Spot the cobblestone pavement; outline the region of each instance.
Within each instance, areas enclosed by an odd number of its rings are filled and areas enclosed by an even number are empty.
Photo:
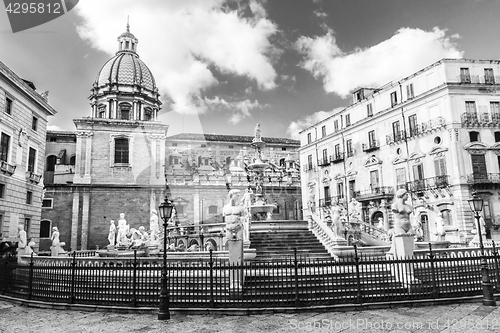
[[[33,308],[0,300],[0,332],[51,332],[167,332],[198,332],[202,333],[221,332],[371,332],[462,332],[500,332],[500,306],[492,307],[485,307],[480,302],[449,305],[415,306],[343,312],[313,312],[294,314],[286,313],[243,316],[213,315],[191,315],[173,314],[170,321],[157,321],[157,314],[128,314]]]

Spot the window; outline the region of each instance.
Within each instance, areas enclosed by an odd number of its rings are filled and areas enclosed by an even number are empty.
[[[412,137],[418,134],[417,129],[417,118],[416,114],[415,114],[408,117],[409,129],[410,137]]]
[[[3,233],[3,215],[0,211],[0,237],[2,237]]]
[[[119,119],[124,120],[128,120],[130,119],[130,115],[131,105],[127,103],[123,103],[119,105],[120,110],[120,114]]]
[[[349,114],[345,115],[346,128],[347,127],[351,125],[350,114]]]
[[[37,131],[38,122],[38,118],[37,118],[33,116],[32,121],[32,129],[33,131]]]
[[[99,111],[98,116],[100,118],[105,118],[106,116],[106,114],[104,110],[100,110],[102,111]]]
[[[173,144],[172,142],[172,145],[173,147],[177,147],[178,144],[174,142]]]
[[[322,162],[325,163],[328,161],[327,149],[323,149],[322,153],[323,157],[323,158]]]
[[[33,192],[29,191],[27,191],[26,198],[26,204],[30,204],[30,205],[32,204],[33,196]]]
[[[460,68],[460,82],[463,83],[471,83],[471,79],[470,75],[469,68]]]
[[[35,148],[30,147],[29,150],[28,162],[27,171],[29,171],[35,173],[36,169],[36,156],[37,152]]]
[[[495,142],[500,142],[500,132],[497,131],[495,132],[494,133]]]
[[[369,146],[370,147],[374,147],[376,144],[375,136],[375,132],[376,131],[372,130],[368,132]]]
[[[229,150],[230,149],[233,149],[235,147],[232,145],[228,145]]]
[[[486,68],[484,69],[484,73],[485,83],[488,84],[494,84],[495,82],[493,69],[491,68]]]
[[[312,138],[311,133],[308,133],[307,136],[307,142],[308,144],[312,142]]]
[[[27,237],[28,242],[30,241],[31,235],[31,218],[25,218],[24,221],[24,225]]]
[[[393,131],[394,141],[398,141],[401,140],[400,122],[398,121],[394,122],[393,121],[392,127]]]
[[[338,120],[334,120],[334,130],[335,132],[339,130],[339,124]]]
[[[147,121],[151,121],[153,118],[153,112],[151,108],[145,108],[144,111],[144,120]]]
[[[335,156],[336,158],[340,157],[340,144],[336,144],[334,148],[335,152]]]
[[[446,226],[447,224],[448,226],[452,225],[451,211],[448,209],[446,209],[441,211],[442,217]]]
[[[371,171],[370,172],[370,187],[373,189],[379,188],[380,186],[379,170],[373,170]]]
[[[115,163],[119,163],[128,164],[129,162],[129,139],[127,138],[116,138],[115,141],[115,160],[114,158]]]
[[[57,156],[53,155],[51,155],[46,158],[46,162],[45,164],[46,168],[45,171],[53,172],[55,171],[55,167],[57,160]]]
[[[326,126],[322,126],[322,137],[325,137],[326,135]]]
[[[338,198],[343,198],[344,196],[344,189],[343,182],[338,182],[337,185],[337,192]]]
[[[288,149],[286,147],[282,147],[282,151],[286,151]]]
[[[52,209],[53,207],[53,199],[51,198],[47,199],[43,199],[42,202],[42,208],[47,209]]]
[[[280,214],[280,206],[278,205],[277,204],[273,210],[273,214]]]
[[[106,118],[106,106],[104,105],[100,105],[98,108],[98,117],[101,118]]]
[[[479,132],[474,131],[470,131],[472,132],[469,132],[469,136],[470,142],[478,142],[479,140]]]
[[[0,183],[0,199],[1,199],[5,198],[5,184]]]
[[[500,102],[490,102],[490,108],[492,120],[493,122],[497,122],[497,124],[500,120]]]
[[[407,98],[410,99],[414,98],[414,93],[413,84],[411,83],[412,84],[408,84],[406,87],[407,94]]]
[[[73,156],[71,156],[69,161],[69,165],[73,165],[73,166],[75,165],[76,157],[74,154]]]
[[[307,168],[308,170],[312,170],[313,169],[312,162],[312,155],[308,155],[308,159],[307,166],[308,164]]]
[[[347,141],[346,139],[346,144],[347,156],[349,157],[353,156],[354,152],[353,153],[352,143],[352,139],[348,139]]]
[[[397,93],[395,91],[390,94],[391,102],[391,107],[395,107],[393,106],[397,105]]]
[[[47,220],[42,220],[40,223],[40,238],[50,238],[51,222]]]
[[[398,189],[402,188],[406,188],[406,172],[405,168],[397,168],[396,171],[396,181],[397,187]]]
[[[474,179],[479,180],[484,180],[488,178],[487,175],[487,170],[486,166],[485,155],[471,155],[472,169]]]
[[[9,114],[10,116],[12,113],[12,108],[13,102],[11,98],[7,97],[5,99],[5,113]]]
[[[218,212],[218,207],[215,205],[210,205],[208,208],[208,213],[211,214],[217,214]]]
[[[3,161],[8,162],[9,152],[10,140],[10,136],[4,133],[2,133],[1,135],[0,148],[1,146],[0,155],[0,160]]]
[[[466,101],[465,103],[466,111],[467,113],[472,114],[476,114],[477,112],[476,107],[476,103],[473,101]]]
[[[373,115],[373,106],[370,102],[368,105],[367,103],[367,117],[372,117]]]
[[[421,191],[424,190],[425,186],[424,181],[424,177],[423,164],[419,163],[414,165],[413,166],[414,187],[413,189],[417,191]]]
[[[205,148],[208,146],[205,144],[201,144],[200,146],[201,148]]]

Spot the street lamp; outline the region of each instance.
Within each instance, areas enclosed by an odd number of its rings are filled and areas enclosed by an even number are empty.
[[[468,201],[470,208],[474,213],[477,224],[477,231],[480,243],[481,259],[482,286],[483,292],[483,305],[488,306],[495,306],[496,304],[493,294],[493,290],[492,285],[490,281],[489,271],[487,261],[484,254],[484,248],[481,229],[480,216],[481,211],[482,213],[484,200],[473,192],[473,197],[470,199]]]
[[[166,320],[170,319],[169,305],[170,299],[169,291],[168,286],[167,263],[166,258],[167,260],[167,222],[171,217],[174,206],[172,202],[166,196],[164,200],[159,207],[159,213],[160,217],[163,221],[164,236],[163,241],[163,263],[161,279],[161,288],[158,317],[158,320]]]

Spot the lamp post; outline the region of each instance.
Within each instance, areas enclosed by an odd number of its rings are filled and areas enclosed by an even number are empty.
[[[168,284],[167,265],[167,241],[167,221],[171,218],[174,205],[168,198],[166,195],[164,201],[160,204],[159,209],[159,214],[163,222],[164,235],[163,242],[163,264],[161,278],[161,288],[158,317],[158,320],[166,320],[170,319],[169,305],[170,299]]]
[[[488,306],[495,306],[496,304],[493,294],[493,288],[490,279],[488,266],[487,261],[484,254],[484,248],[482,236],[480,218],[480,214],[482,211],[484,202],[482,198],[473,193],[473,197],[470,199],[468,201],[470,208],[474,213],[477,224],[477,232],[479,237],[481,256],[481,268],[482,278],[483,300],[483,305]]]

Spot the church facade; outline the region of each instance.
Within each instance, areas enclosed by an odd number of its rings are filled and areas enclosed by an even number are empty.
[[[221,209],[229,188],[238,188],[242,190],[251,185],[243,166],[251,157],[251,137],[220,135],[183,134],[167,137],[168,126],[158,121],[158,113],[161,108],[160,95],[152,74],[137,53],[138,40],[129,30],[127,25],[127,31],[118,37],[118,51],[115,56],[105,63],[92,86],[90,98],[91,116],[73,120],[77,131],[71,132],[52,131],[47,133],[46,143],[45,194],[42,207],[42,222],[50,227],[57,226],[60,232],[60,237],[67,245],[66,250],[93,249],[106,246],[110,220],[118,220],[120,213],[124,213],[127,221],[133,229],[144,225],[148,230],[151,212],[156,209],[163,200],[167,181],[170,189],[170,198],[176,206],[176,220],[181,225],[191,225],[222,222]],[[267,185],[270,202],[277,202],[279,206],[275,218],[300,218],[300,184],[298,164],[298,141],[278,138],[264,138],[268,145],[266,152],[273,167],[269,172]],[[50,246],[50,239],[40,239],[40,250],[47,250]],[[285,184],[286,190],[277,190]]]

